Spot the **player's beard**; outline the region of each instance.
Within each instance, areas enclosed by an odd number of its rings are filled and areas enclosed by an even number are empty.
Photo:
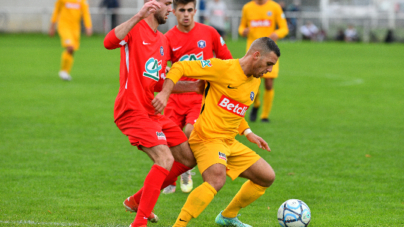
[[[163,16],[160,14],[161,12],[157,13],[155,13],[154,16],[158,23],[159,24],[165,24],[166,22],[165,16]]]

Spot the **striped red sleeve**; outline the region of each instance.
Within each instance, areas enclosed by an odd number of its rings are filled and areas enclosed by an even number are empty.
[[[122,40],[118,39],[115,34],[115,29],[113,29],[107,34],[104,40],[104,47],[109,50],[114,49],[121,47],[121,44]]]
[[[223,60],[232,59],[233,59],[231,53],[227,47],[224,40],[215,29],[212,28],[212,32],[214,51],[217,59],[218,58]]]

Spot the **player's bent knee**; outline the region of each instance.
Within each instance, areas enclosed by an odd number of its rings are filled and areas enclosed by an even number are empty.
[[[217,192],[223,187],[226,181],[226,177],[215,177],[217,178],[212,178],[206,181],[205,182],[209,183]]]
[[[226,181],[226,168],[224,165],[220,164],[215,164],[211,166],[202,173],[203,180],[211,185],[217,191],[219,191],[224,185]]]
[[[71,55],[73,55],[74,51],[74,48],[72,46],[68,46],[67,48],[66,46],[66,51]]]
[[[263,182],[264,185],[261,185],[265,187],[270,187],[273,183],[275,180],[275,172],[271,169],[271,170],[267,172],[269,173],[267,173]]]
[[[148,154],[151,156],[155,163],[156,164],[168,170],[171,170],[171,168],[174,162],[174,158],[169,149],[163,149],[165,148],[157,150],[156,151],[156,152],[152,154]]]
[[[196,166],[196,161],[192,152],[187,141],[175,147],[173,147],[172,146],[171,151],[175,159],[175,161],[179,162],[186,166],[190,168],[192,168]]]

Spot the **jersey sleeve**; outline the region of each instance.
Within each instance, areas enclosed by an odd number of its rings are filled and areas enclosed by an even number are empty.
[[[215,55],[216,53],[216,58],[222,59],[224,60],[229,59],[233,59],[233,58],[224,40],[220,35],[215,29],[212,29],[213,44]]]
[[[182,76],[185,76],[191,78],[205,80],[210,81],[214,81],[218,82],[217,79],[224,80],[224,76],[222,76],[226,74],[222,72],[226,69],[225,68],[222,61],[218,59],[213,58],[208,60],[188,61],[182,61],[174,63],[167,75],[166,79],[167,78],[171,79],[176,84]]]
[[[276,24],[277,22],[278,29],[277,29],[273,32],[276,33],[279,39],[284,38],[289,32],[287,24],[287,21],[281,7],[278,5],[277,4],[276,16],[275,14],[276,20]]]
[[[248,27],[248,23],[246,10],[245,5],[242,9],[242,13],[241,20],[238,30],[239,34],[242,36],[245,29],[246,28]]]
[[[123,46],[130,40],[131,32],[129,32],[123,40],[121,40],[117,38],[115,33],[115,29],[112,29],[106,36],[104,39],[104,47],[109,50],[118,48]]]
[[[51,21],[52,23],[56,23],[57,20],[59,16],[60,11],[62,7],[62,3],[61,0],[57,0],[55,4],[55,6],[52,16]]]
[[[92,26],[91,15],[90,17],[89,6],[87,0],[83,0],[81,4],[82,4],[81,10],[82,8],[82,13],[84,24],[85,27],[87,28],[91,28]]]
[[[244,119],[246,118],[242,118],[242,121],[241,121],[238,129],[239,135],[243,135],[243,133],[246,129],[250,128],[246,120]]]

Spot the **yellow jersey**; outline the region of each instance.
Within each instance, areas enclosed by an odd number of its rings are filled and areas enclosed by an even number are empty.
[[[58,27],[61,28],[75,29],[80,30],[81,24],[81,17],[83,17],[84,24],[87,29],[92,27],[91,17],[89,12],[89,8],[87,0],[56,0],[55,6],[52,17],[51,22],[54,23],[58,22]]]
[[[268,0],[264,5],[258,5],[254,0],[244,5],[242,9],[242,15],[240,24],[239,29],[239,33],[241,36],[245,28],[249,28],[249,32],[247,36],[247,51],[254,40],[263,37],[268,37],[275,32],[278,36],[279,39],[285,37],[289,32],[286,19],[282,9],[279,4],[271,0]]]
[[[248,124],[244,118],[248,108],[253,102],[258,91],[261,80],[252,76],[247,77],[244,73],[241,67],[238,59],[224,60],[213,58],[208,60],[190,61],[186,61],[176,62],[171,68],[166,78],[171,79],[175,84],[183,76],[207,81],[203,98],[201,110],[201,114],[194,125],[194,130],[202,139],[234,139],[237,133],[242,134],[245,129],[249,128]]]

